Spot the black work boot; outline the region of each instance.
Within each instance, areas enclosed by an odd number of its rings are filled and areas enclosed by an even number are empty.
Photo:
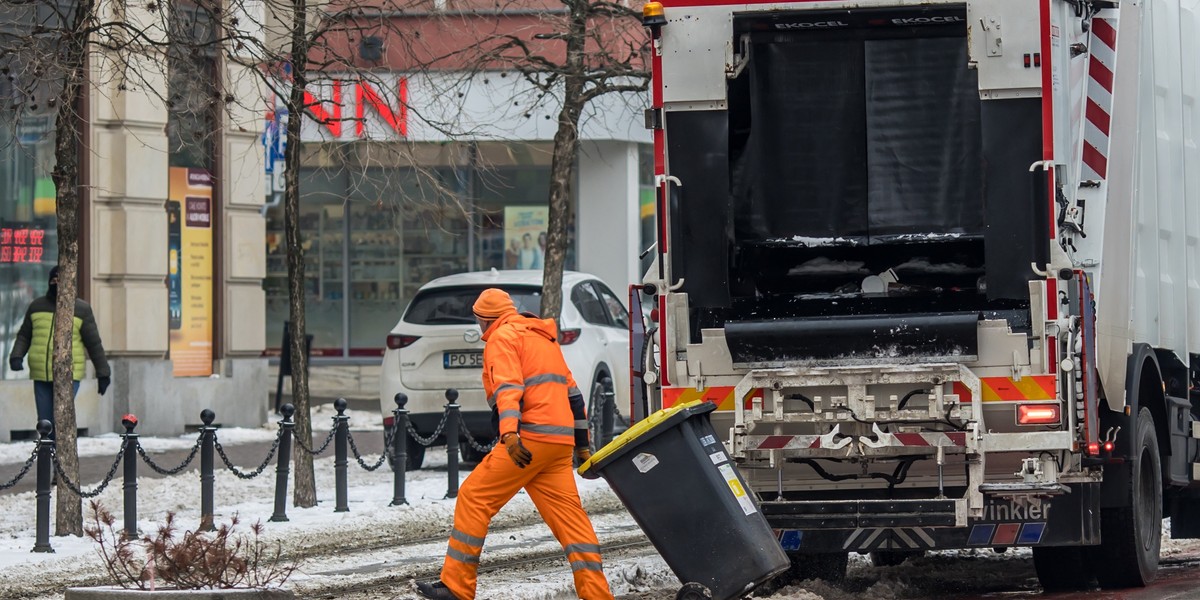
[[[417,582],[416,586],[419,593],[426,598],[434,600],[457,600],[456,596],[439,580],[431,583],[425,582]]]

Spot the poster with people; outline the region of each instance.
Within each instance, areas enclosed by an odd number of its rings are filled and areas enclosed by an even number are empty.
[[[505,269],[543,269],[548,225],[548,206],[510,206],[504,209]]]

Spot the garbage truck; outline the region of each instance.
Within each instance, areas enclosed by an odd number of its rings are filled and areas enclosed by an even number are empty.
[[[876,564],[895,564],[930,550],[1031,548],[1037,575],[1046,589],[1145,586],[1157,572],[1165,517],[1171,538],[1200,538],[1200,14],[1196,0],[852,0],[782,1],[662,0],[643,9],[652,66],[651,103],[644,117],[654,139],[657,240],[645,278],[630,289],[636,315],[645,302],[649,318],[632,323],[632,416],[699,399],[719,405],[712,419],[798,576],[841,577],[850,553],[869,554]]]

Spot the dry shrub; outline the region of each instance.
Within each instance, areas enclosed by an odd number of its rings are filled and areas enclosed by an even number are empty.
[[[115,526],[115,516],[96,501],[90,502],[91,518],[85,532],[97,545],[106,570],[115,583],[124,588],[150,589],[151,585],[181,589],[215,589],[276,587],[282,585],[296,569],[296,564],[283,560],[281,545],[277,542],[272,546],[262,539],[263,527],[260,521],[251,526],[251,536],[241,535],[236,529],[240,522],[236,515],[213,532],[179,531],[174,513],[168,513],[165,521],[153,536],[131,539],[126,536],[124,530]]]

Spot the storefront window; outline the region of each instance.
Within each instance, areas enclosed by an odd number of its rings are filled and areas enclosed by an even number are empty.
[[[477,199],[474,210],[478,235],[474,265],[476,270],[497,269],[543,269],[549,212],[548,207],[550,169],[541,165],[490,169],[477,172],[475,187]],[[568,248],[565,268],[569,270],[576,268],[574,209],[568,216]]]
[[[366,169],[351,176],[350,209],[350,355],[378,355],[388,332],[396,325],[405,304],[425,282],[442,276],[467,271],[469,234],[466,213],[453,196],[453,173],[448,170],[417,171],[413,169]]]
[[[301,228],[306,251],[307,331],[315,336],[312,355],[320,357],[373,357],[382,355],[386,337],[418,289],[435,278],[475,270],[543,267],[550,169],[540,164],[483,168],[448,165],[414,168],[406,166],[351,166],[356,151],[346,148],[321,155],[320,164],[301,169]],[[288,319],[287,272],[282,206],[268,210],[266,295],[268,343],[277,354],[283,322]],[[567,268],[574,266],[574,228],[572,215]]]
[[[339,356],[343,354],[344,334],[344,279],[345,201],[348,179],[342,170],[302,169],[300,176],[301,189],[299,223],[305,255],[306,319],[306,332],[313,335],[313,356]],[[281,341],[282,325],[289,317],[286,241],[283,226],[283,207],[273,207],[268,214],[267,249],[268,271],[264,284],[267,300],[267,328],[269,344],[277,349]]]
[[[55,212],[55,188],[50,175],[54,162],[53,115],[27,115],[15,123],[10,119],[0,119],[0,228],[0,318],[2,322],[0,333],[4,356],[8,356],[29,304],[35,298],[46,293],[49,271],[57,262],[57,238]],[[29,371],[11,372],[6,361],[2,361],[0,371],[5,379],[25,379]]]

